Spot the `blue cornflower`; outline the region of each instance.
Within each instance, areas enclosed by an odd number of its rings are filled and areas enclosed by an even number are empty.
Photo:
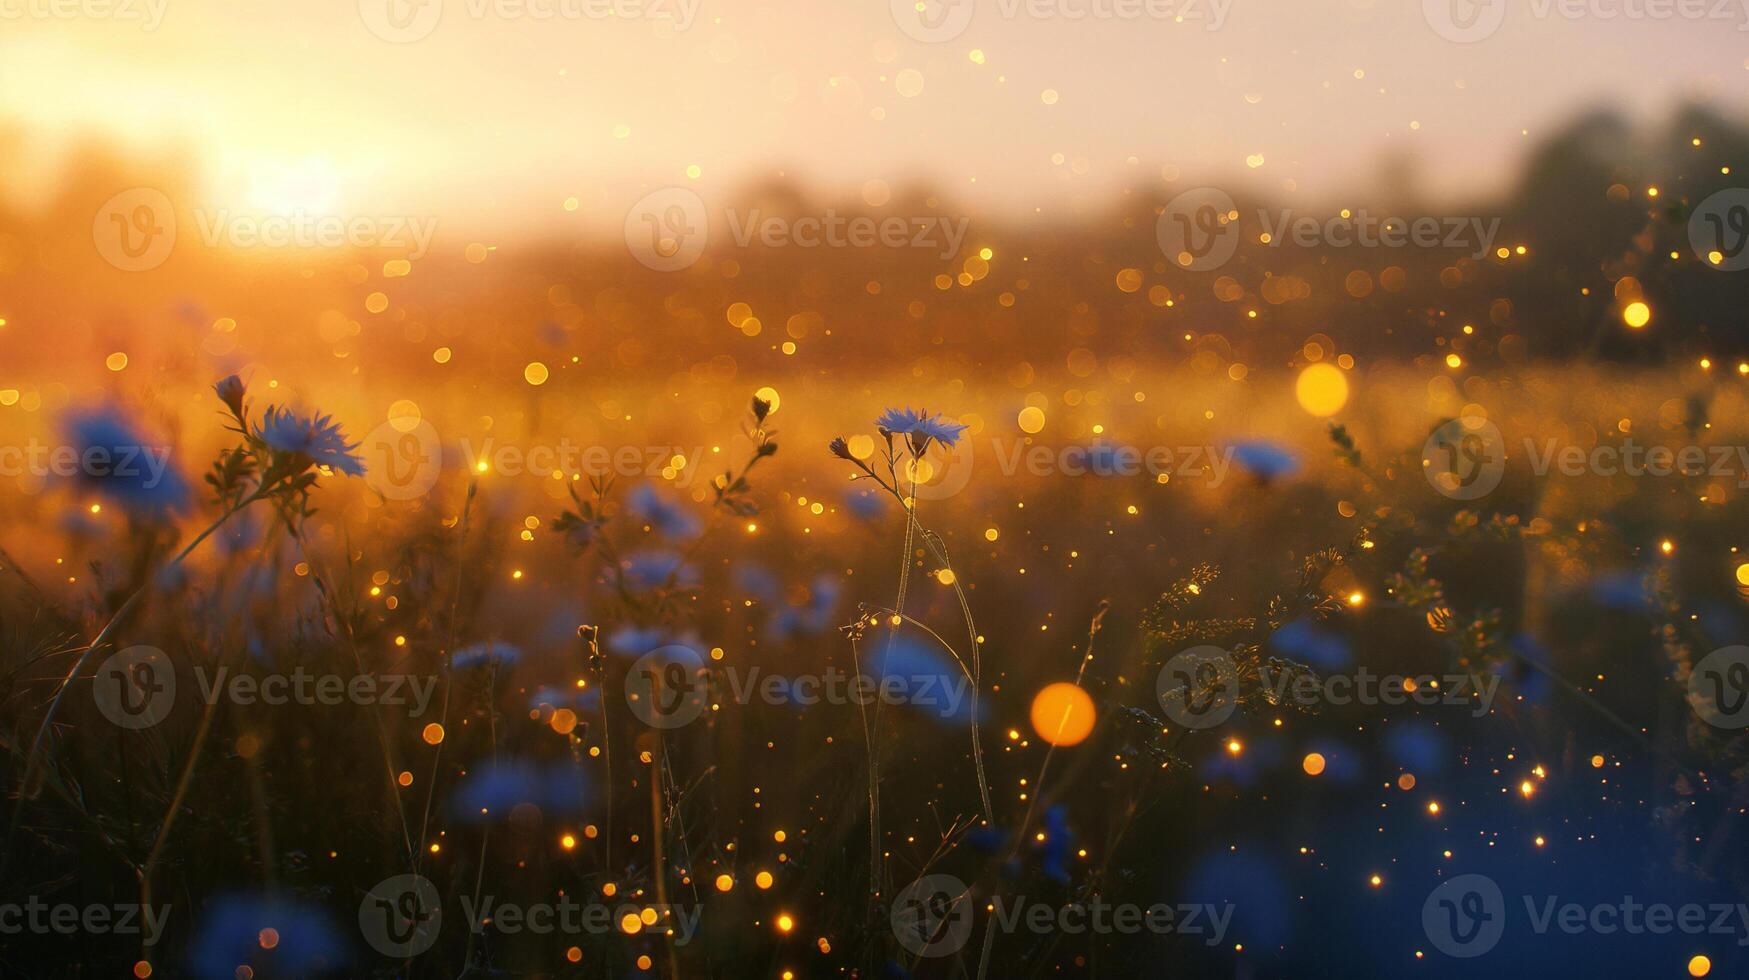
[[[1291,475],[1299,470],[1299,461],[1291,451],[1274,443],[1260,440],[1235,443],[1230,449],[1232,459],[1242,468],[1265,482]]]
[[[572,686],[541,685],[529,697],[528,703],[531,710],[567,708],[577,712],[594,711],[600,706],[599,689],[595,687],[579,688]]]
[[[740,562],[735,565],[732,574],[733,582],[738,590],[766,603],[776,602],[781,598],[782,588],[778,578],[764,565],[754,562]]]
[[[231,374],[213,385],[214,392],[229,409],[233,415],[239,419],[243,417],[245,389],[245,384],[237,374]]]
[[[470,645],[455,652],[452,657],[452,665],[459,669],[466,669],[478,666],[491,666],[495,669],[515,665],[522,657],[522,653],[517,647],[497,641],[489,641]]]
[[[139,516],[162,518],[185,509],[191,502],[191,489],[179,472],[170,465],[169,446],[148,444],[118,415],[110,411],[94,411],[73,416],[68,422],[69,441],[78,453],[76,475],[85,484],[109,497],[127,510]]]
[[[696,585],[698,580],[697,571],[678,554],[669,551],[647,550],[630,555],[621,562],[626,584],[632,591],[642,592],[654,590],[665,586],[672,580],[673,586],[679,588],[690,588]]]
[[[945,446],[953,446],[968,426],[949,421],[939,414],[931,416],[926,409],[907,409],[888,408],[876,421],[876,425],[883,433],[907,435],[914,452],[920,455],[926,450],[931,440],[938,441]]]
[[[1039,846],[1041,869],[1049,878],[1066,885],[1070,879],[1068,871],[1071,845],[1074,835],[1067,818],[1067,809],[1061,803],[1047,809],[1044,818],[1044,839]]]
[[[785,639],[796,633],[824,633],[832,627],[833,611],[841,594],[841,582],[827,574],[816,577],[804,603],[792,604],[778,612],[768,624],[768,630],[774,638]]]
[[[336,972],[347,964],[346,943],[324,909],[290,897],[243,894],[217,898],[206,906],[189,949],[194,976],[224,980],[249,972],[261,976],[317,976]],[[278,941],[265,946],[261,938],[266,930],[272,930]]]
[[[854,516],[866,520],[870,520],[881,515],[886,509],[888,499],[868,489],[853,488],[845,492],[845,504]]]
[[[636,626],[623,626],[614,631],[607,640],[607,648],[615,654],[634,659],[660,647],[673,642],[671,634],[662,629]]]
[[[685,647],[691,650],[701,650],[706,648],[696,633],[675,634],[663,628],[628,625],[617,629],[607,638],[606,647],[610,652],[628,659],[634,659],[664,647]]]
[[[694,513],[666,498],[647,483],[636,485],[629,495],[627,501],[628,510],[638,519],[651,525],[662,535],[671,539],[689,539],[697,536],[702,530],[702,524]]]
[[[479,824],[501,819],[519,805],[530,804],[551,815],[568,815],[580,812],[586,803],[587,785],[582,775],[575,767],[565,763],[535,763],[517,760],[494,763],[467,773],[456,787],[451,802],[451,813],[462,822]]]
[[[364,476],[363,460],[353,453],[358,444],[348,444],[338,424],[325,414],[302,417],[283,407],[273,406],[264,412],[259,433],[261,439],[272,449],[354,476]]]
[[[948,726],[968,726],[973,718],[968,689],[969,681],[959,665],[933,647],[909,635],[899,635],[883,642],[872,663],[884,698],[893,698],[889,703],[903,703],[924,716]]]

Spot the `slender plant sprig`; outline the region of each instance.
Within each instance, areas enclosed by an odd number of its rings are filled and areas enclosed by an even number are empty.
[[[904,618],[903,599],[907,589],[914,544],[919,538],[941,568],[947,571],[967,630],[972,682],[971,725],[972,753],[986,826],[995,822],[984,764],[979,718],[981,691],[981,643],[970,604],[941,536],[918,522],[917,478],[930,447],[937,442],[949,447],[957,440],[964,427],[921,412],[887,412],[877,425],[884,444],[880,456],[886,472],[885,477],[866,461],[851,453],[844,438],[833,439],[828,448],[832,454],[853,464],[860,472],[852,475],[852,480],[871,479],[898,502],[907,517],[901,569],[900,600],[894,604],[889,642]],[[901,490],[909,479],[909,494]]]
[[[758,463],[778,453],[777,432],[768,425],[773,403],[756,396],[750,400],[751,418],[741,429],[754,448],[739,470],[727,469],[713,481],[708,521],[673,565],[664,580],[652,588],[639,590],[628,578],[628,567],[612,531],[613,512],[608,504],[613,484],[610,477],[591,476],[588,496],[579,493],[574,481],[566,487],[575,508],[563,511],[553,522],[554,530],[565,536],[578,552],[598,555],[610,588],[629,620],[645,624],[685,614],[684,604],[676,602],[680,574],[726,516],[749,517],[758,513],[749,478]],[[666,904],[668,867],[666,837],[670,814],[679,812],[669,793],[674,781],[664,732],[657,731],[653,740],[650,797],[652,871],[659,904]],[[599,650],[600,626],[584,624],[577,631],[588,652],[586,664],[604,692],[611,689],[608,663]],[[607,783],[607,849],[604,861],[611,866],[613,782],[610,724],[605,697],[601,698],[602,741]],[[671,969],[678,971],[678,957],[671,934],[664,940]],[[682,825],[682,851],[686,844]]]
[[[448,632],[442,655],[442,680],[444,692],[440,710],[439,727],[447,733],[453,685],[453,657],[459,630],[459,606],[462,589],[462,573],[468,563],[462,559],[461,550],[466,542],[478,486],[477,479],[469,484],[459,525],[455,574],[448,615]],[[446,737],[434,747],[428,774],[418,847],[415,852],[414,870],[417,874],[426,855],[432,805]]]

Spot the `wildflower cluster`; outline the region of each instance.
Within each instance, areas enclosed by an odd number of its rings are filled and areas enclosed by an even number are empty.
[[[829,442],[829,452],[855,465],[861,472],[853,475],[851,479],[872,479],[908,507],[911,496],[901,490],[907,480],[914,487],[920,480],[920,465],[933,443],[952,448],[968,426],[946,420],[941,414],[930,415],[925,409],[889,408],[874,422],[884,442],[883,460],[886,477],[868,462],[856,456],[843,436]]]
[[[305,517],[314,512],[307,507],[309,494],[324,471],[362,477],[364,468],[355,443],[348,443],[338,424],[329,415],[301,414],[283,406],[269,406],[257,421],[252,420],[244,381],[232,374],[212,386],[230,415],[229,429],[242,437],[238,445],[222,452],[205,479],[223,504],[234,510],[255,499],[272,499],[280,503],[284,512]]]

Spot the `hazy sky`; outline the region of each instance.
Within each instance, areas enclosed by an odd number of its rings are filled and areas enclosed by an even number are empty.
[[[1189,0],[977,0],[961,30],[955,8],[925,11],[952,39],[932,44],[909,35],[887,0],[642,0],[681,17],[599,18],[606,0],[305,0],[0,0],[0,120],[24,124],[42,148],[20,164],[41,177],[72,138],[95,131],[145,154],[183,148],[203,171],[203,193],[228,206],[442,214],[455,220],[561,218],[560,201],[576,196],[581,215],[620,213],[645,190],[682,183],[709,193],[781,170],[824,190],[853,192],[874,178],[900,186],[917,176],[981,204],[1055,213],[1176,165],[1187,176],[1234,170],[1311,195],[1362,187],[1388,149],[1413,154],[1436,190],[1494,186],[1508,177],[1527,144],[1582,107],[1608,103],[1649,120],[1687,96],[1740,107],[1749,83],[1749,0],[1729,0],[1729,19],[1637,18],[1647,0],[1513,1],[1493,34],[1471,44],[1443,38],[1429,20],[1489,25],[1490,7],[1465,0]],[[108,11],[115,14],[66,19],[57,10]],[[389,44],[377,32],[419,39]]]

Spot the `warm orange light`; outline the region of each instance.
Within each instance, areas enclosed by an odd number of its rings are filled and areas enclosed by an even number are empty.
[[[1046,686],[1035,696],[1031,710],[1031,723],[1040,737],[1054,745],[1067,746],[1078,744],[1091,734],[1097,716],[1091,697],[1076,684],[1060,682]]]

